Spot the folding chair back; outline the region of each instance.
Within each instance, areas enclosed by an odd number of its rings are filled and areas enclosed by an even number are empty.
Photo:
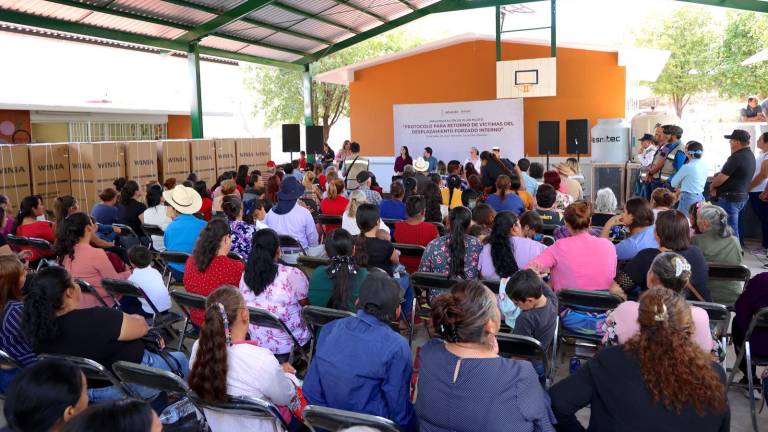
[[[184,324],[180,333],[179,334],[179,342],[177,350],[180,351],[184,348],[183,344],[192,324],[190,310],[193,309],[205,310],[206,304],[206,298],[200,295],[174,290],[170,292],[170,296],[179,308],[184,313]]]
[[[560,308],[569,308],[576,311],[601,314],[615,308],[624,301],[623,299],[606,291],[592,291],[567,289],[558,292],[558,304]],[[595,334],[585,334],[568,330],[562,323],[561,317],[559,322],[561,337],[575,339],[577,346],[580,342],[587,342],[587,345],[594,347],[602,344],[602,336]]]
[[[689,301],[690,306],[696,306],[706,311],[710,322],[710,329],[713,333],[714,337],[721,341],[722,347],[727,348],[727,334],[731,319],[731,314],[728,310],[725,305],[717,303]],[[727,356],[723,358],[722,366],[726,367]]]
[[[263,399],[252,397],[240,397],[228,396],[226,402],[213,402],[204,400],[192,392],[190,398],[196,406],[208,410],[235,416],[239,416],[269,420],[274,423],[274,430],[284,432],[289,430],[288,424],[283,419],[277,407],[273,404]]]
[[[542,228],[542,234],[548,236],[554,236],[554,231],[559,227],[558,225],[544,224]]]
[[[317,338],[322,327],[335,320],[355,316],[355,314],[349,311],[328,308],[310,305],[303,308],[301,313],[305,323],[307,324],[312,334],[312,337],[310,349],[310,359],[314,355]]]
[[[310,274],[317,268],[323,265],[328,265],[330,261],[327,257],[313,257],[305,255],[300,255],[297,260],[297,264],[305,273]]]
[[[457,280],[447,278],[447,276],[442,274],[423,272],[416,272],[411,275],[411,282],[414,289],[418,289],[427,293],[428,297],[431,292],[435,290],[450,290],[457,281]]]
[[[130,398],[139,396],[125,384],[118,379],[106,368],[97,362],[90,359],[75,356],[48,354],[42,354],[37,357],[41,360],[50,359],[58,359],[66,361],[80,368],[87,379],[89,383],[96,381],[108,383],[123,392],[125,396]]]
[[[75,279],[75,281],[79,286],[82,293],[93,296],[97,299],[102,306],[108,308],[110,307],[103,298],[93,286],[87,282],[83,280],[79,279]],[[113,296],[113,300],[115,300],[115,305],[117,303]]]
[[[551,246],[555,243],[556,239],[553,236],[549,235],[543,235],[541,240],[542,241],[540,242],[546,246]]]
[[[121,296],[133,297],[139,299],[145,299],[155,314],[159,314],[159,312],[144,291],[139,286],[132,282],[127,280],[123,280],[104,278],[102,281],[102,285],[106,291],[114,297]]]
[[[337,228],[341,226],[342,222],[342,217],[340,216],[332,215],[318,214],[317,219],[318,222],[322,227],[325,232],[330,232],[329,227],[335,227]]]
[[[0,367],[10,369],[19,368],[19,366],[15,359],[10,356],[9,354],[2,350],[0,350]]]
[[[434,225],[437,229],[440,236],[446,235],[447,234],[447,230],[446,226],[439,222],[428,222]]]
[[[708,274],[709,280],[734,281],[746,283],[751,279],[751,273],[748,267],[742,264],[730,264],[712,262],[707,263],[709,269]]]
[[[183,252],[165,251],[160,253],[160,258],[166,263],[182,264],[183,266],[187,261],[191,255],[191,254]]]
[[[138,236],[136,232],[129,226],[124,224],[114,223],[113,222],[112,226],[118,228],[120,231],[119,235],[122,237],[127,237],[138,238]]]
[[[286,333],[291,339],[294,345],[294,348],[298,348],[303,357],[307,355],[303,350],[300,344],[294,335],[283,321],[275,315],[266,310],[249,306],[248,308],[249,314],[249,320],[250,324],[259,327],[265,327],[280,330]]]
[[[281,250],[288,249],[294,251],[300,251],[304,255],[306,255],[306,252],[304,248],[297,239],[287,235],[279,235],[279,245]]]
[[[161,227],[157,225],[147,224],[142,224],[142,229],[146,235],[162,237],[164,236],[164,231]]]
[[[405,266],[408,273],[413,273],[417,272],[422,257],[425,251],[425,247],[417,245],[398,243],[393,243],[394,248],[398,250],[400,253],[401,264]]]
[[[245,258],[238,253],[236,252],[230,251],[227,255],[228,258],[239,261],[245,263]]]
[[[494,294],[498,294],[500,289],[500,280],[481,280],[482,283],[491,290]]]
[[[748,395],[747,399],[749,400],[753,430],[758,431],[757,415],[754,398],[750,396],[754,393],[755,379],[753,375],[753,366],[764,366],[768,365],[768,357],[756,357],[751,354],[751,340],[753,333],[756,329],[763,329],[763,331],[768,331],[768,307],[763,307],[754,314],[745,335],[734,365],[739,365],[746,357],[746,365],[748,388]],[[734,380],[735,375],[739,368],[734,366],[729,375],[726,390],[726,394]]]
[[[499,355],[508,358],[519,358],[527,360],[534,364],[539,363],[544,369],[544,374],[540,379],[543,385],[550,377],[550,365],[548,355],[546,349],[541,345],[539,341],[531,337],[502,333],[497,333],[496,338],[499,349]]]
[[[54,250],[50,242],[44,239],[37,238],[31,237],[27,237],[26,240],[28,243],[28,247],[38,252],[41,257],[38,262],[37,270],[39,270],[45,265],[50,265],[46,257],[52,257],[54,254]]]
[[[112,368],[116,376],[124,383],[138,385],[161,391],[166,393],[185,396],[189,394],[190,390],[186,382],[174,373],[140,364],[123,361],[118,361],[113,364]]]
[[[13,250],[17,251],[21,248],[26,247],[30,247],[29,239],[26,237],[9,234],[6,237],[7,242]]]
[[[332,432],[338,431],[355,426],[367,427],[380,432],[402,432],[402,429],[392,421],[381,417],[319,406],[310,405],[304,408],[303,414],[305,423],[312,431],[326,430]]]
[[[382,221],[389,229],[391,233],[395,228],[395,226],[400,220],[398,219],[382,219]]]

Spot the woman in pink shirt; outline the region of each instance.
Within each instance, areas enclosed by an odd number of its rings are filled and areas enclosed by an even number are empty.
[[[58,227],[58,234],[54,248],[60,264],[76,279],[81,279],[93,286],[104,301],[110,306],[114,306],[114,300],[104,289],[101,282],[103,278],[118,279],[127,279],[131,274],[130,270],[118,273],[113,266],[104,250],[90,245],[91,239],[95,234],[96,228],[91,219],[87,214],[81,212],[69,215]],[[84,295],[79,305],[80,309],[101,306],[101,302],[94,296]]]
[[[615,248],[609,240],[591,235],[589,231],[593,212],[592,204],[586,201],[578,201],[567,207],[564,213],[565,224],[573,236],[558,240],[529,263],[527,267],[541,273],[549,272],[551,276],[550,284],[556,292],[565,289],[598,290],[608,290],[611,286],[616,273],[617,257]]]

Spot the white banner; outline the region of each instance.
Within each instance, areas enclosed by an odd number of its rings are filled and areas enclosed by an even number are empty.
[[[407,146],[414,160],[421,156],[425,147],[431,147],[436,158],[447,163],[451,160],[463,161],[469,157],[469,149],[474,146],[482,152],[498,145],[501,149],[502,156],[515,162],[524,155],[523,127],[523,98],[482,101],[422,104],[394,105],[394,154],[399,155],[401,146]]]

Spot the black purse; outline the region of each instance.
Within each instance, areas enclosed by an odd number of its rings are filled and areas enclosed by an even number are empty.
[[[162,348],[162,337],[156,329],[150,328],[147,334],[140,339],[143,342],[145,350],[158,355],[162,357],[173,373],[184,379],[181,369],[180,363],[172,356],[168,354],[167,349]]]

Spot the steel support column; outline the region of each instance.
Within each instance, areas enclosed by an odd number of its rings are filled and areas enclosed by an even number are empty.
[[[557,57],[557,42],[556,19],[556,0],[550,0],[551,4],[551,22],[550,26],[551,42],[551,52],[550,57]]]
[[[497,5],[495,8],[495,32],[496,54],[496,62],[501,61],[502,53],[501,44],[502,22],[502,16],[501,7]]]
[[[191,88],[190,110],[191,120],[192,138],[198,139],[203,137],[203,113],[201,87],[200,60],[200,52],[198,42],[193,42],[189,44],[188,57],[188,63]]]
[[[312,89],[313,83],[309,65],[305,65],[305,68],[303,74],[303,91],[304,113],[304,126],[313,126],[312,109]]]

